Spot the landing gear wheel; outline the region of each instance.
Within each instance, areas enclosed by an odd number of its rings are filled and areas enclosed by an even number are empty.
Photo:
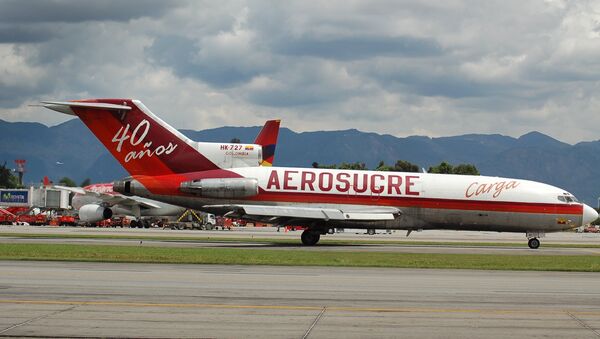
[[[368,235],[375,235],[376,233],[375,229],[368,229],[367,232]]]
[[[317,232],[308,230],[304,230],[301,236],[301,240],[303,244],[303,245],[310,246],[317,244],[320,239],[320,234]]]
[[[529,248],[534,249],[540,248],[539,247],[540,245],[540,241],[536,238],[532,238],[528,240],[528,244]]]

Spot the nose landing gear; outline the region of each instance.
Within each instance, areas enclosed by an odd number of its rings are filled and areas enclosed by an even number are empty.
[[[534,249],[535,249],[539,248],[540,244],[540,240],[538,240],[538,238],[542,238],[546,235],[545,234],[544,232],[527,232],[526,235],[528,239],[528,244],[529,248]]]

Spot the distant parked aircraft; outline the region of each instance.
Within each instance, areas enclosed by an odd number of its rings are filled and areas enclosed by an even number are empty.
[[[121,215],[132,216],[137,218],[151,216],[177,216],[183,214],[186,208],[144,198],[135,196],[127,196],[113,191],[113,183],[103,183],[90,185],[82,188],[76,187],[54,186],[56,188],[70,191],[75,193],[72,200],[72,207],[78,211],[80,221],[92,223],[111,218],[114,215]]]

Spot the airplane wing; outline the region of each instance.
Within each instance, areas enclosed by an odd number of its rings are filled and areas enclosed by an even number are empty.
[[[71,187],[55,185],[53,187],[58,189],[65,190],[81,195],[92,196],[101,200],[105,205],[112,206],[117,204],[129,206],[139,205],[140,207],[153,208],[161,208],[159,205],[149,202],[144,199],[138,197],[132,196],[127,196],[120,194],[111,194],[87,190],[83,188],[79,187]]]
[[[121,195],[117,197],[114,198],[118,198],[121,199],[114,203],[115,204],[125,205],[130,206],[139,205],[140,207],[153,208],[157,209],[161,208],[159,205],[152,203],[142,199],[135,196],[125,196]]]
[[[401,210],[393,207],[365,206],[355,206],[347,208],[296,207],[287,206],[255,205],[212,205],[203,207],[211,209],[229,210],[228,216],[263,218],[270,217],[274,220],[279,218],[299,220],[322,220],[326,221],[331,220],[358,221],[375,221],[394,220],[402,214]]]

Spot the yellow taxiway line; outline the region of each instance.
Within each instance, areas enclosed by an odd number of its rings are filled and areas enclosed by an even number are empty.
[[[323,309],[323,306],[283,305],[255,305],[221,304],[181,303],[156,303],[134,302],[92,301],[73,300],[73,301],[49,300],[16,300],[7,299],[0,300],[0,304],[22,304],[45,305],[69,305],[94,306],[146,307],[173,308],[208,308],[231,309],[261,309],[284,310],[300,310],[319,311]],[[465,308],[434,308],[402,307],[398,308],[392,307],[362,307],[340,306],[327,306],[328,311],[366,312],[391,313],[468,313],[491,314],[563,314],[567,312],[578,315],[600,316],[600,310],[580,311],[564,309],[550,309],[546,310],[536,309],[499,309]]]

